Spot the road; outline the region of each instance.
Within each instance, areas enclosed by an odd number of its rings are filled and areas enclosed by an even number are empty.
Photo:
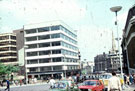
[[[49,91],[49,84],[43,83],[41,84],[32,84],[20,86],[11,86],[11,87],[10,91]],[[124,89],[121,91],[135,91],[135,85],[126,86],[128,85],[126,85]],[[0,91],[6,91],[4,89],[7,87],[2,87],[1,89],[0,87]]]
[[[31,84],[33,85],[29,85],[17,86],[11,86],[10,91],[49,91],[49,84]],[[1,89],[0,87],[0,91],[6,91],[4,89],[7,87],[2,87]]]

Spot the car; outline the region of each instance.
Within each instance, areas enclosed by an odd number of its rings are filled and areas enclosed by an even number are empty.
[[[98,80],[87,80],[82,83],[84,84],[78,87],[79,91],[103,91],[104,90],[104,86],[102,82]]]
[[[52,88],[48,91],[78,91],[78,87],[77,86],[73,81],[67,80],[60,80],[62,81],[58,81],[54,84],[53,88]]]

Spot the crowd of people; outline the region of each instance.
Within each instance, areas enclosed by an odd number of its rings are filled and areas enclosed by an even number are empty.
[[[124,83],[128,85],[132,85],[135,84],[135,74],[130,74],[132,75],[124,75]]]

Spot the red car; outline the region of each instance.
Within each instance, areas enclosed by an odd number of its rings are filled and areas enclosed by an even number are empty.
[[[104,86],[102,82],[98,80],[87,80],[82,83],[84,84],[78,87],[79,89],[79,91],[104,91]]]

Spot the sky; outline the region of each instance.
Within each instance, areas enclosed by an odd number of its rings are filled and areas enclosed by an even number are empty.
[[[34,23],[47,22],[45,21],[61,20],[72,28],[72,29],[77,31],[78,41],[78,45],[81,55],[81,60],[94,61],[94,57],[99,54],[102,54],[103,52],[108,53],[109,50],[111,50],[112,42],[112,30],[114,34],[115,39],[117,37],[116,28],[114,24],[115,18],[115,13],[111,12],[110,8],[114,6],[122,6],[122,10],[118,12],[118,23],[119,27],[118,28],[119,32],[119,36],[122,37],[122,31],[124,28],[128,12],[129,9],[135,4],[135,0],[0,0],[0,33],[6,33],[11,32],[14,30],[19,29],[23,27],[23,25]],[[117,41],[115,41],[116,47],[118,47]]]

